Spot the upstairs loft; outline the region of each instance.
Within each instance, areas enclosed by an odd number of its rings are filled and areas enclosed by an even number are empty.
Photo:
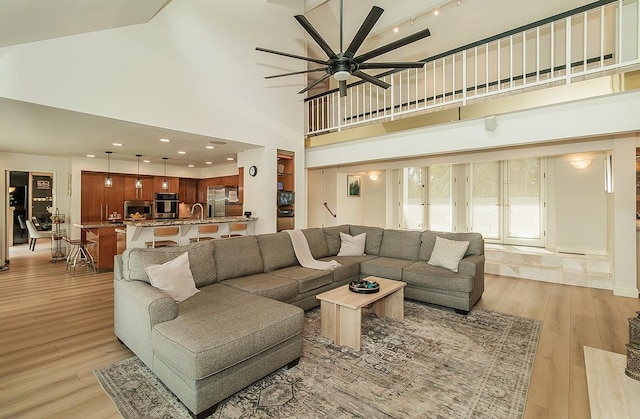
[[[308,148],[448,122],[484,118],[487,131],[495,128],[495,115],[503,113],[617,93],[640,88],[640,1],[606,0],[600,1],[425,59],[423,68],[384,72],[378,77],[392,86],[386,90],[365,82],[349,84],[346,96],[341,98],[337,89],[306,99],[306,144]]]

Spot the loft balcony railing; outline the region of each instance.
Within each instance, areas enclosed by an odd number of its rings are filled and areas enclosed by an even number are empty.
[[[614,72],[640,63],[640,0],[603,0],[429,58],[424,59],[425,65],[421,68],[385,72],[378,77],[391,85],[387,90],[368,83],[360,82],[349,84],[346,97],[340,98],[338,89],[307,98],[307,135],[318,135],[360,125],[403,117],[449,107],[462,106],[490,98],[529,90],[568,84]]]

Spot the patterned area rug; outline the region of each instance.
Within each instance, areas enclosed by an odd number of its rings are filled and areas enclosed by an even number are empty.
[[[320,310],[316,309],[307,312],[304,332],[304,354],[297,366],[289,370],[282,368],[221,403],[213,418],[414,418],[519,418],[523,416],[532,366],[539,337],[541,322],[476,308],[467,316],[459,315],[452,310],[405,300],[405,320],[379,319],[367,310],[363,314],[361,351],[339,346],[320,336]],[[187,410],[162,384],[136,356],[94,372],[124,418],[190,418]]]

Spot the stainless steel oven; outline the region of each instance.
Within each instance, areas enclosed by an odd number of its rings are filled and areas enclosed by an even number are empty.
[[[178,208],[179,202],[177,193],[156,193],[153,207],[154,211],[154,218],[159,219],[172,219],[177,218],[178,214]]]
[[[131,200],[124,202],[124,218],[129,220],[137,218],[141,218],[149,219],[153,218],[153,201]],[[138,217],[137,214],[141,215]]]

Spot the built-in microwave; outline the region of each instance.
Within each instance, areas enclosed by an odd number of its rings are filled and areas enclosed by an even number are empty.
[[[149,219],[153,218],[153,201],[132,200],[124,202],[124,218],[129,220],[137,218],[142,218]],[[136,215],[139,213],[140,217]]]
[[[154,210],[154,218],[161,219],[170,219],[177,218],[178,214],[178,208],[179,202],[177,193],[155,193]]]

